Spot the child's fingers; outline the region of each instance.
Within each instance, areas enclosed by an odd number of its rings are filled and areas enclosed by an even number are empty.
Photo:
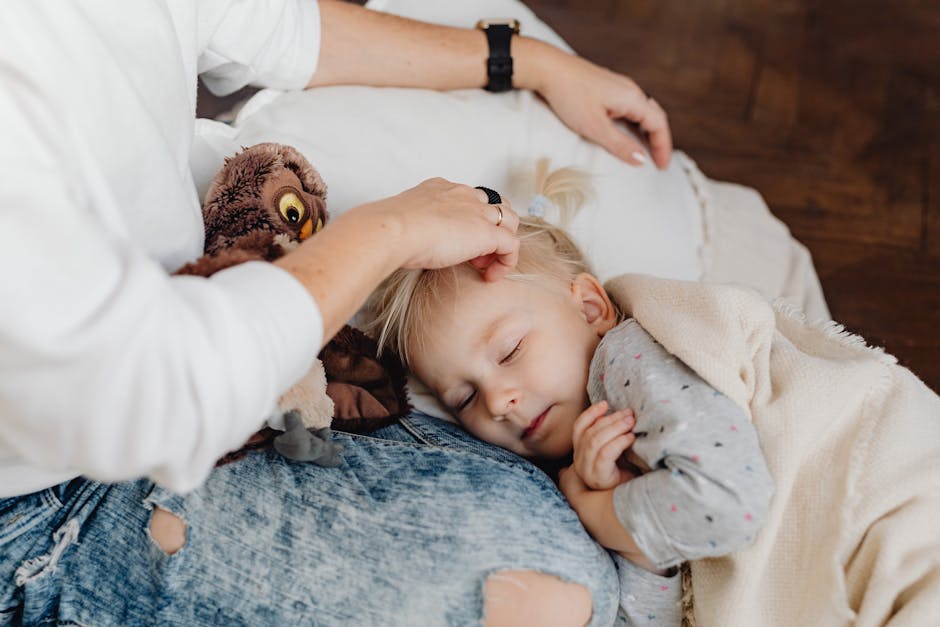
[[[575,430],[576,435],[573,439],[574,457],[576,464],[581,468],[586,468],[596,456],[599,448],[609,440],[632,429],[635,423],[635,419],[631,410],[620,410],[606,416],[594,418],[594,422],[585,424]]]
[[[581,434],[579,445],[574,448],[574,467],[585,482],[592,489],[608,489],[622,482],[622,474],[616,464],[619,454],[631,445],[636,437],[629,431],[635,426],[635,417],[630,409],[616,411],[597,419]],[[613,447],[613,451],[608,450],[609,445]]]
[[[632,478],[632,474],[620,468],[616,463],[617,458],[634,443],[635,437],[631,432],[618,437],[608,443],[599,451],[594,463],[594,477],[604,477],[606,487],[616,485]]]
[[[585,432],[582,436],[585,446],[589,449],[597,450],[612,439],[632,429],[635,425],[635,419],[631,410],[627,409],[614,412],[594,422]]]
[[[573,437],[572,442],[575,449],[579,446],[584,431],[607,412],[608,404],[606,401],[599,401],[591,406],[579,415],[573,426]]]
[[[628,433],[617,436],[600,448],[595,456],[582,462],[586,467],[584,473],[586,483],[593,489],[608,489],[632,478],[631,474],[619,468],[616,462],[619,456],[632,445],[635,440],[634,434]]]
[[[621,409],[610,413],[594,421],[594,423],[587,428],[586,433],[597,431],[604,429],[611,425],[616,425],[622,427],[632,428],[635,424],[635,417],[632,409]]]
[[[633,433],[626,433],[612,439],[600,448],[596,457],[596,462],[602,464],[607,467],[612,464],[616,464],[617,459],[634,443],[636,438]]]
[[[618,458],[635,440],[635,436],[631,433],[620,432],[615,434],[607,440],[585,453],[582,457],[582,465],[594,472],[610,473],[615,466]]]

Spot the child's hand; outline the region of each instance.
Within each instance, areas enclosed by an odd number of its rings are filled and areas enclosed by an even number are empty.
[[[635,442],[635,435],[631,432],[636,422],[633,411],[629,409],[619,410],[606,415],[609,404],[605,401],[600,401],[587,409],[576,420],[573,427],[573,440],[574,458],[573,467],[588,488],[596,490],[610,489],[633,478],[633,474],[617,466],[617,460]]]

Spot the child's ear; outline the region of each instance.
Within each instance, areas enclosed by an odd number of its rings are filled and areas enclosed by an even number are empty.
[[[598,335],[602,336],[617,324],[617,310],[610,298],[596,277],[587,273],[581,273],[574,278],[571,285],[571,296],[575,303],[579,307],[586,322],[594,328]]]

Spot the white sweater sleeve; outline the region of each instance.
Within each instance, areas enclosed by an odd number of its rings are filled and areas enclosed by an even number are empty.
[[[278,395],[304,374],[314,359],[322,339],[322,322],[316,303],[294,278],[271,264],[254,263],[232,268],[210,278],[172,277],[123,231],[120,215],[141,210],[159,220],[159,208],[119,206],[73,128],[53,108],[26,76],[0,67],[0,127],[5,140],[0,143],[0,371],[0,448],[43,471],[82,474],[101,480],[118,480],[147,475],[171,488],[185,492],[201,483],[221,454],[238,446],[264,421]]]
[[[198,62],[198,71],[211,91],[219,95],[233,92],[249,84],[265,87],[288,89],[304,87],[316,69],[319,55],[320,37],[320,18],[318,2],[312,0],[204,0],[199,4],[198,45],[201,52]]]

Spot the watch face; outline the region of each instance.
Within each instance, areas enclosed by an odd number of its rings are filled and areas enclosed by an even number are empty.
[[[496,25],[504,25],[509,26],[515,34],[519,34],[521,25],[518,19],[496,18],[483,18],[478,21],[476,25],[477,29],[485,30],[491,26]]]

